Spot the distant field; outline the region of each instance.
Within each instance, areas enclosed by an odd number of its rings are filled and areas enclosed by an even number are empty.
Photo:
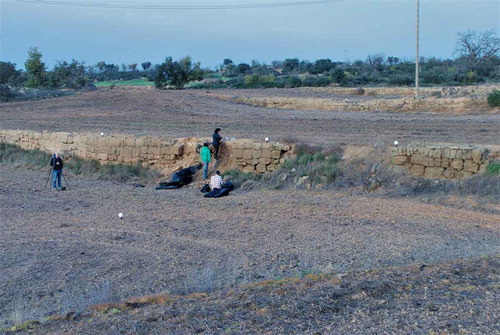
[[[94,83],[95,86],[100,87],[105,87],[114,85],[119,86],[150,86],[154,85],[154,82],[149,81],[142,79],[134,79],[136,80],[116,81],[106,81],[98,82]]]

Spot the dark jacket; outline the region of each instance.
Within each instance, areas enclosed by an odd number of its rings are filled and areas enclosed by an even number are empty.
[[[53,169],[57,171],[58,170],[62,170],[63,168],[63,161],[60,157],[56,158],[57,157],[52,157],[51,161],[50,162],[50,166],[54,168]]]
[[[213,136],[213,142],[212,144],[216,146],[218,146],[222,138],[223,137],[218,134],[219,133],[214,133]]]

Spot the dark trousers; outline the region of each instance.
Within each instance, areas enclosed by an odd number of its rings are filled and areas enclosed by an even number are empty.
[[[215,151],[215,152],[214,156],[216,160],[218,160],[219,148],[220,144],[213,144]]]

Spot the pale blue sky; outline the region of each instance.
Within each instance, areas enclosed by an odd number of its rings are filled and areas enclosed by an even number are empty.
[[[14,0],[0,0],[1,20],[1,39],[0,60],[16,62],[19,68],[24,66],[28,48],[38,46],[48,66],[52,67],[56,60],[85,60],[89,65],[101,60],[111,63],[124,64],[148,62],[160,63],[169,55],[175,59],[188,55],[206,67],[214,67],[222,63],[224,58],[229,58],[237,63],[255,60],[267,63],[288,58],[295,58],[313,60],[327,58],[337,61],[365,59],[367,55],[377,53],[404,58],[413,58],[415,51],[415,0],[345,0],[341,2],[306,6],[251,9],[216,10],[157,10],[88,8],[18,2]],[[500,0],[420,0],[421,30],[421,56],[447,58],[453,56],[458,31],[469,29],[482,31],[494,29],[500,36]],[[209,0],[203,1],[181,0],[79,0],[86,3],[106,3],[184,5],[276,3],[286,0]]]

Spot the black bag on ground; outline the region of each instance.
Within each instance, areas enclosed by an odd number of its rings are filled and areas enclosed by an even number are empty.
[[[178,171],[173,174],[169,182],[162,182],[159,186],[155,188],[156,190],[167,189],[176,189],[186,185],[193,181],[193,175],[197,173],[201,168],[203,164],[197,164],[199,165],[192,166]]]
[[[201,189],[200,191],[204,193],[210,192],[210,189],[209,184],[205,184]]]
[[[232,191],[234,189],[234,185],[229,181],[223,184],[221,189],[215,189],[205,194],[204,197],[213,198],[217,198],[227,196],[231,190]]]

